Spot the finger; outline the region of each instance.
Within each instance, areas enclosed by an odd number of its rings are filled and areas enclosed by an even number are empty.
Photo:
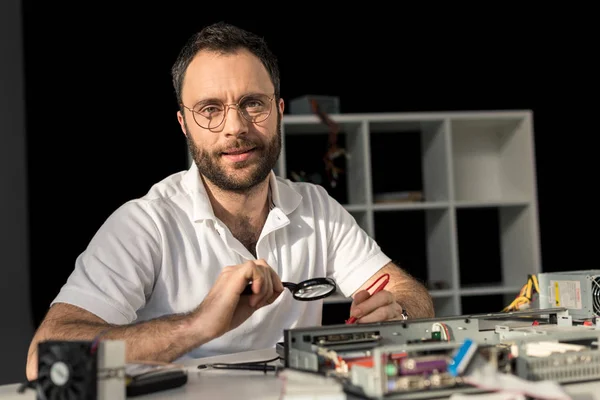
[[[365,301],[371,297],[370,293],[365,290],[363,290],[356,293],[353,300],[350,311],[350,314],[352,317],[359,318],[362,316],[363,311],[358,307],[357,306]]]
[[[257,265],[260,265],[264,267],[269,267],[269,266],[264,258],[260,258],[256,260],[253,262]]]
[[[273,286],[272,277],[270,273],[267,268],[263,268],[263,273],[265,277],[264,281],[263,290],[260,301],[257,302],[257,308],[263,307],[268,304],[269,299],[273,296]]]
[[[264,267],[265,273],[266,278],[269,278],[269,291],[266,296],[264,303],[259,305],[261,306],[273,303],[285,289],[277,272],[263,259],[258,259],[255,263],[260,266]]]
[[[391,307],[381,307],[370,313],[358,319],[356,323],[369,323],[385,321],[392,318],[393,312]]]
[[[360,319],[357,322],[367,323],[374,322],[393,320],[403,320],[404,318],[402,314],[403,310],[402,306],[398,302],[394,301],[392,304],[379,308],[370,313],[365,315]]]
[[[247,289],[248,285],[251,280],[251,276],[247,277],[248,274],[245,272],[248,266],[245,264],[240,265],[229,265],[224,267],[221,272],[219,279],[216,284],[217,285],[229,287],[234,284],[235,290],[231,292],[241,294]],[[240,273],[243,275],[239,277]],[[231,293],[228,290],[227,293]]]
[[[268,268],[268,265],[264,259],[258,259],[251,263],[254,269],[254,273],[258,274],[261,278],[261,285],[256,289],[260,289],[254,293],[259,293],[264,295],[266,292],[265,284],[268,278],[268,274],[265,269]]]
[[[268,266],[264,260],[258,260],[255,263],[255,267],[259,272],[260,276],[262,277],[261,282],[260,292],[256,295],[252,302],[250,303],[252,307],[259,308],[264,306],[268,304],[269,299],[273,296],[273,276],[271,272],[273,270]]]
[[[357,320],[357,323],[369,323],[378,322],[396,319],[401,315],[401,307],[396,303],[378,308],[370,313],[365,315]]]
[[[351,309],[351,315],[357,318],[361,318],[361,317],[371,313],[379,308],[388,306],[395,302],[395,299],[391,292],[385,291],[381,291],[376,293],[368,298],[355,305]]]
[[[242,270],[244,280],[247,282],[251,281],[252,294],[250,296],[249,300],[249,304],[252,308],[257,304],[257,300],[260,300],[261,294],[264,284],[264,275],[259,267],[252,261],[249,261],[245,263],[244,262]]]
[[[282,283],[281,279],[277,273],[273,268],[269,267],[269,270],[271,278],[273,285],[273,291],[276,293],[282,293],[285,289]]]
[[[268,276],[265,272],[263,268],[256,266],[257,272],[260,276],[260,286],[251,304],[253,307],[257,308],[263,303],[266,296],[267,296],[269,283]]]
[[[272,269],[270,269],[272,282],[273,284],[273,290],[272,294],[268,300],[267,299],[268,304],[272,304],[285,290],[285,289],[278,274]]]

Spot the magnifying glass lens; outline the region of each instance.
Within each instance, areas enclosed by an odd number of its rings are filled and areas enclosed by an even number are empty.
[[[306,298],[310,298],[320,296],[328,293],[332,291],[332,285],[315,285],[313,286],[299,289],[295,294],[298,297]]]
[[[287,282],[283,282],[284,287],[290,290],[295,299],[305,301],[316,300],[333,295],[336,291],[336,284],[331,278],[315,278],[313,279],[306,280],[296,284]],[[251,282],[242,293],[242,295],[248,295],[252,294]]]
[[[334,282],[326,278],[317,278],[309,280],[300,282],[292,292],[294,297],[299,300],[315,300],[323,298],[335,293],[336,287]]]

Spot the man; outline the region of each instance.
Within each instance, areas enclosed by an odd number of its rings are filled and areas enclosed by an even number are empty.
[[[392,263],[373,240],[369,238],[345,209],[327,194],[322,187],[306,183],[296,183],[276,177],[272,171],[281,151],[281,119],[284,111],[277,61],[261,38],[232,26],[220,23],[207,27],[188,41],[173,67],[173,82],[180,107],[177,116],[194,160],[190,169],[170,176],[153,186],[145,197],[122,204],[102,225],[85,251],[77,258],[74,271],[58,295],[32,340],[27,363],[28,380],[37,376],[37,342],[49,339],[125,339],[127,360],[175,361],[185,357],[198,357],[270,347],[282,339],[283,329],[321,324],[321,301],[295,301],[281,281],[296,282],[319,276],[331,276],[345,295],[353,295],[351,313],[360,324],[403,317],[404,307],[410,317],[433,317],[432,301],[425,287]],[[385,290],[371,296],[365,289],[384,273],[390,273],[390,281]],[[241,295],[250,281],[253,294]]]

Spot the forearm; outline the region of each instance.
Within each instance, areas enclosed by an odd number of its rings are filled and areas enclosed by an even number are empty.
[[[396,300],[407,313],[409,318],[430,318],[434,317],[434,310],[432,298],[428,291],[420,282],[410,279],[410,281],[403,284],[397,284],[389,289],[394,295]]]
[[[194,348],[206,343],[208,339],[194,329],[194,321],[189,315],[173,315],[135,324],[119,326],[87,321],[64,321],[52,323],[45,331],[44,335],[49,339],[70,340],[92,340],[97,337],[101,340],[125,340],[126,358],[127,362],[136,361],[150,361],[171,362]]]
[[[108,324],[91,314],[83,313],[74,307],[63,304],[59,312],[52,310],[37,331],[29,349],[27,364],[27,377],[31,380],[37,377],[37,346],[40,341],[53,340],[93,340],[97,338],[101,340],[125,340],[126,362],[141,361],[147,361],[170,362],[210,340],[210,336],[202,332],[197,325],[198,319],[193,314],[165,316],[154,320],[121,326]]]
[[[407,313],[409,318],[431,318],[435,316],[432,298],[429,292],[425,286],[407,272],[391,262],[383,268],[380,272],[390,274],[390,282],[385,289],[393,294],[396,301]]]

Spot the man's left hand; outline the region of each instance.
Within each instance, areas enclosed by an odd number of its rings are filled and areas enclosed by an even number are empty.
[[[366,290],[361,290],[355,294],[350,311],[350,316],[357,318],[356,323],[369,323],[390,320],[398,320],[405,319],[401,305],[395,299],[391,292],[384,290],[378,292],[372,295]]]

